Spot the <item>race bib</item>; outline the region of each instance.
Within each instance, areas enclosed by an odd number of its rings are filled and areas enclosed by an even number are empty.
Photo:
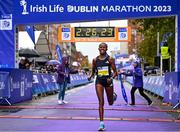
[[[105,67],[98,67],[98,76],[109,76],[108,66],[103,66]]]

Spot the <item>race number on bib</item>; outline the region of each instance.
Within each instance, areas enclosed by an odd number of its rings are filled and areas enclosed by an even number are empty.
[[[98,76],[108,76],[109,74],[108,70],[108,66],[103,66],[105,67],[98,67]]]

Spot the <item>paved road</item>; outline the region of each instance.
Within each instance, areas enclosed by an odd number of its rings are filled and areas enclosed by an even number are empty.
[[[98,107],[97,98],[95,92],[94,83],[79,87],[74,89],[67,91],[66,99],[69,103],[65,105],[58,105],[57,100],[57,94],[41,98],[36,100],[25,102],[9,108],[5,109],[1,107],[0,118],[0,131],[97,131],[99,123],[98,118]],[[108,106],[106,99],[105,108],[105,119],[106,131],[180,131],[180,121],[176,120],[170,115],[165,111],[161,110],[159,106],[147,106],[145,100],[136,93],[137,105],[135,106],[130,106],[126,105],[121,95],[119,82],[115,82],[115,90],[118,95],[118,98],[116,102],[113,106]],[[128,99],[130,99],[129,90],[131,85],[125,84],[127,95],[128,93]]]

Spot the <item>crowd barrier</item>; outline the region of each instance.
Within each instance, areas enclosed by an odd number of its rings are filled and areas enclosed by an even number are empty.
[[[67,88],[68,86],[68,88],[71,87],[77,86],[89,83],[88,78],[88,76],[84,74],[71,74],[70,76],[71,82],[72,83],[68,84]]]
[[[22,69],[4,68],[0,68],[0,104],[9,104],[9,105],[21,102],[28,100],[32,100],[33,95],[38,94],[50,92],[59,90],[58,84],[56,82],[56,74],[46,74],[40,73],[34,74],[29,70]],[[87,75],[77,74],[72,74],[71,76],[70,74],[71,82],[72,83],[68,84],[67,88],[73,87],[85,84],[89,82],[87,78]]]
[[[180,100],[180,73],[178,72],[169,72],[171,73],[166,73],[165,76],[147,76],[143,78],[144,85],[144,89],[145,89],[153,93],[162,97],[164,102],[173,103],[171,104],[176,105]],[[131,85],[133,82],[133,77],[126,77],[126,81],[130,83]]]
[[[4,68],[0,68],[0,104],[8,104],[10,105],[15,103],[22,102],[27,100],[31,100],[32,98],[32,72],[28,70],[17,69],[7,68],[9,69]]]
[[[145,89],[153,93],[162,97],[164,97],[164,92],[165,84],[164,77],[156,76],[147,76],[149,77],[144,77],[143,79],[144,85],[144,89]],[[133,82],[133,77],[127,77],[126,80],[127,81],[132,84]]]
[[[166,73],[165,76],[165,81],[166,85],[164,93],[164,101],[166,102],[170,102],[175,105],[176,104],[180,101],[180,72],[169,72],[171,73]]]
[[[53,74],[48,74],[40,73],[36,73],[38,74],[33,74],[33,82],[32,91],[33,95],[44,93],[51,92],[49,91],[54,91],[58,90],[58,87],[56,81],[56,76]]]
[[[37,74],[33,74],[33,88],[32,86],[33,95],[34,95],[50,92],[54,91],[58,91],[59,89],[59,87],[57,83],[56,82],[56,74],[43,74],[45,73],[39,74],[39,73]],[[76,74],[72,74],[70,75],[71,83],[67,85],[67,88],[69,88],[81,85],[88,83],[89,83],[88,78],[87,80],[87,75]]]
[[[143,81],[144,83],[144,89],[145,89],[153,93],[162,97],[164,97],[164,90],[166,83],[165,85],[164,77],[162,76],[147,76],[149,77],[144,77]]]

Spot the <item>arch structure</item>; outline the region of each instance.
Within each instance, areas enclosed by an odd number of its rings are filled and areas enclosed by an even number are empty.
[[[161,17],[172,16],[176,16],[176,36],[175,67],[176,71],[180,71],[180,36],[178,35],[180,31],[178,30],[180,26],[180,0],[67,0],[7,0],[0,0],[0,61],[0,67],[4,67],[15,68],[16,55],[15,54],[16,49],[15,34],[15,27],[18,25],[43,24],[60,23],[65,23],[82,22],[91,21],[114,20],[126,19],[147,18]]]

